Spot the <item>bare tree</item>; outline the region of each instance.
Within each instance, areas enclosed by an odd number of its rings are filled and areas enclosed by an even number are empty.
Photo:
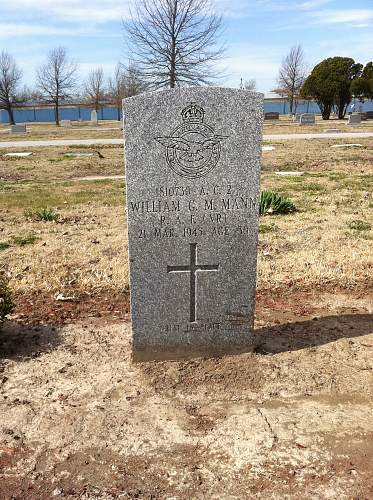
[[[76,86],[76,79],[77,65],[68,59],[65,47],[58,47],[49,52],[46,63],[41,66],[37,69],[37,85],[42,97],[45,102],[53,103],[55,111],[55,119],[56,125],[59,125],[59,109],[61,102],[72,97]]]
[[[122,101],[126,96],[126,91],[124,75],[123,68],[121,64],[117,62],[114,72],[113,76],[109,78],[108,83],[108,96],[111,103],[115,105],[117,109],[117,118],[119,122],[121,119],[121,113]]]
[[[252,78],[252,79],[247,80],[243,81],[242,77],[241,79],[240,84],[240,89],[243,90],[255,91],[257,87],[256,80]]]
[[[104,73],[102,67],[100,67],[95,69],[90,72],[84,86],[84,96],[87,103],[91,106],[98,112],[102,106],[105,96],[106,91],[104,81]]]
[[[149,89],[157,89],[167,87],[172,88],[176,86],[206,84],[211,83],[216,77],[212,67],[213,63],[220,59],[224,51],[223,47],[218,44],[222,23],[222,17],[215,15],[210,0],[135,0],[135,5],[132,11],[130,21],[122,23],[129,43],[132,59],[146,82]]]
[[[16,105],[22,104],[26,99],[25,92],[23,92],[18,88],[22,77],[22,71],[17,65],[14,58],[10,54],[3,50],[0,54],[0,109],[6,110],[8,114],[10,124],[15,124],[13,109]]]
[[[112,103],[116,105],[118,114],[118,120],[122,119],[121,118],[122,100],[127,97],[131,97],[140,93],[145,89],[144,83],[143,83],[139,72],[133,63],[129,62],[127,67],[120,63],[118,63],[111,78],[109,78],[108,87],[108,96]]]
[[[307,74],[307,68],[305,63],[303,50],[301,46],[299,45],[291,48],[291,50],[283,60],[279,71],[279,75],[277,80],[278,88],[273,90],[280,95],[287,98],[289,103],[290,113],[295,113],[298,102],[300,89],[305,81]]]

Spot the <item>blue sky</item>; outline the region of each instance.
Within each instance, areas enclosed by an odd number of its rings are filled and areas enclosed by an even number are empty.
[[[224,38],[227,48],[226,59],[221,63],[227,74],[221,85],[237,87],[241,79],[255,78],[259,90],[269,92],[275,85],[279,65],[291,46],[301,43],[310,69],[319,61],[330,56],[349,56],[362,63],[373,60],[373,0],[286,0],[212,0],[218,12],[223,15],[225,29]],[[126,56],[120,19],[128,17],[129,2],[124,0],[89,0],[85,3],[75,0],[2,0],[0,24],[0,48],[11,52],[24,71],[25,81],[32,86],[34,80],[35,68],[42,63],[48,50],[59,45],[65,46],[69,54],[79,65],[82,80],[92,68],[102,66],[107,76],[112,72],[118,60],[125,60]]]

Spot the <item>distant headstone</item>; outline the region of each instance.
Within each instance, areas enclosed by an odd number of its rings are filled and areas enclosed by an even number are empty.
[[[332,145],[331,148],[356,148],[363,147],[363,145],[361,144],[346,144],[346,143],[344,144]]]
[[[131,303],[134,360],[174,359],[198,356],[212,356],[249,350],[252,346],[251,331],[253,323],[255,296],[258,212],[260,196],[259,186],[263,95],[258,93],[239,90],[200,87],[149,93],[124,100],[125,126],[126,188],[128,221]]]
[[[71,120],[62,120],[61,119],[60,124],[62,127],[67,127],[71,126]]]
[[[27,132],[25,124],[14,124],[16,125],[11,125],[10,133],[13,134],[21,133],[25,133]]]
[[[267,120],[279,120],[279,113],[277,112],[266,112],[264,115],[264,119]]]
[[[366,121],[367,119],[367,113],[365,112],[360,112],[359,115],[360,113],[361,119],[362,121]]]
[[[278,171],[274,173],[279,176],[292,176],[296,177],[303,176],[304,174],[304,172],[300,171]]]
[[[92,110],[91,113],[91,124],[94,125],[98,125],[98,117],[97,112],[96,110]]]
[[[18,157],[20,158],[29,157],[33,155],[33,152],[15,152],[13,153],[7,153],[2,155],[5,157]]]
[[[315,123],[315,115],[311,113],[304,113],[300,115],[299,120],[299,124],[300,126],[307,125],[314,125]]]
[[[367,119],[373,119],[373,111],[367,111],[366,113]]]
[[[348,116],[348,120],[347,124],[349,125],[356,124],[360,124],[361,122],[361,115],[359,114],[351,114]]]

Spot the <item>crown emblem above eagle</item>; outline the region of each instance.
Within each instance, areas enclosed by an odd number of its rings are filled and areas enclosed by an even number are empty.
[[[179,175],[186,177],[195,178],[203,176],[215,167],[220,157],[221,143],[228,137],[221,135],[215,134],[213,128],[204,123],[205,110],[195,102],[191,102],[189,105],[182,109],[181,113],[183,124],[179,126],[168,136],[160,136],[153,138],[166,148],[166,159],[169,166]]]

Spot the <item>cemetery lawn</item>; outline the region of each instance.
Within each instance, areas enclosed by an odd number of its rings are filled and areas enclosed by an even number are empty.
[[[299,209],[294,214],[260,217],[255,352],[220,359],[130,364],[129,294],[125,213],[123,208],[124,180],[120,178],[89,180],[85,178],[123,175],[123,151],[121,147],[38,148],[30,158],[5,158],[0,147],[0,265],[9,271],[16,307],[0,334],[0,498],[35,499],[64,498],[224,498],[298,499],[303,498],[373,498],[373,139],[343,140],[278,141],[274,151],[263,153],[262,189],[279,191],[289,197]],[[64,153],[97,151],[103,156],[72,158]],[[303,171],[303,176],[278,176],[277,171]],[[333,144],[356,143],[363,147],[332,148]],[[313,127],[298,127],[303,133]]]
[[[265,120],[264,125],[263,134],[279,134],[302,133],[318,133],[325,132],[330,129],[336,129],[342,132],[373,132],[373,120],[362,121],[360,124],[351,125],[347,125],[347,118],[344,120],[332,119],[323,121],[320,115],[316,115],[316,121],[315,125],[310,125],[300,126],[294,122],[285,115],[281,115],[279,120]]]
[[[48,123],[35,124],[31,123],[26,124],[27,130],[27,134],[9,134],[10,124],[4,124],[0,125],[0,142],[5,141],[45,140],[66,139],[89,139],[102,138],[109,139],[113,138],[118,139],[122,137],[122,132],[120,128],[121,124],[117,121],[101,121],[97,126],[93,126],[88,122],[73,122],[71,126],[62,126],[58,127],[54,124]]]
[[[10,125],[8,124],[0,124],[0,149],[2,141],[46,140],[69,139],[96,139],[100,138],[109,139],[118,139],[122,137],[122,133],[120,129],[120,121],[99,121],[99,126],[93,126],[88,122],[72,122],[72,126],[62,126],[58,127],[54,124],[48,123],[36,124],[30,123],[26,124],[27,128],[27,134],[9,134]],[[347,126],[347,120],[337,120],[333,119],[326,121],[322,120],[321,116],[317,116],[315,125],[305,126],[299,126],[286,116],[281,116],[280,120],[268,121],[264,121],[263,134],[270,134],[311,133],[318,133],[325,132],[329,129],[336,129],[342,132],[373,132],[373,120],[368,120],[355,125]]]

